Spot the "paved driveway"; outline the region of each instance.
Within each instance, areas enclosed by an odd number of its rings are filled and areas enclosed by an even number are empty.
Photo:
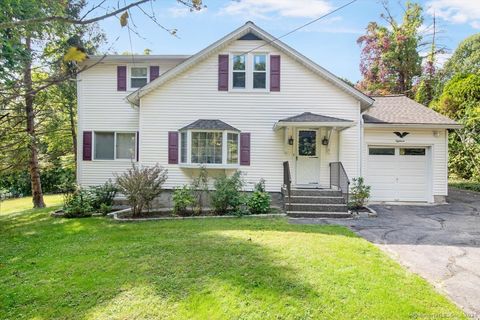
[[[371,205],[377,212],[379,217],[354,219],[346,220],[318,219],[313,223],[341,224],[349,227],[363,237],[374,243],[412,271],[421,275],[446,294],[470,316],[480,318],[480,194],[476,193],[451,189],[447,205],[424,206],[386,205]],[[309,223],[304,219],[292,219],[292,223]]]

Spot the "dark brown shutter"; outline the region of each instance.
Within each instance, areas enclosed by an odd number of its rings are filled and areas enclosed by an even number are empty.
[[[221,91],[228,91],[228,81],[229,61],[229,56],[227,55],[219,55],[218,58],[218,90]]]
[[[250,165],[250,133],[240,133],[240,165]]]
[[[158,79],[159,73],[159,66],[150,66],[150,82],[156,79],[157,77]]]
[[[174,131],[170,131],[169,133],[168,131],[168,163],[171,164],[178,164],[178,132]]]
[[[82,150],[83,158],[84,161],[91,161],[92,159],[92,132],[90,131],[84,131],[83,134],[83,146]]]
[[[127,70],[126,66],[117,66],[117,91],[126,91],[127,89]]]
[[[271,55],[270,58],[270,91],[280,91],[280,55]]]
[[[138,163],[139,159],[139,140],[140,136],[139,135],[139,131],[137,131],[136,140],[136,160]]]

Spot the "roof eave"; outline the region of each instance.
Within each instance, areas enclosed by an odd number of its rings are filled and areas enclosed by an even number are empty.
[[[273,128],[275,131],[285,127],[309,128],[327,127],[344,128],[355,126],[356,123],[354,121],[344,122],[309,122],[299,122],[291,121],[293,122],[283,121],[279,121],[274,124],[274,128]]]
[[[364,127],[369,128],[421,128],[432,129],[436,128],[441,129],[460,129],[464,126],[460,124],[433,123],[364,123]]]

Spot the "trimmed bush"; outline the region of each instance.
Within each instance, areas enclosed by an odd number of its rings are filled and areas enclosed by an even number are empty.
[[[242,174],[240,171],[236,171],[232,176],[228,177],[224,175],[216,179],[215,178],[214,186],[215,190],[212,192],[211,199],[211,203],[214,209],[217,214],[225,214],[230,211],[238,212],[241,206],[244,202],[244,198],[243,196],[242,189],[244,182],[242,178]]]
[[[271,199],[269,193],[265,191],[265,180],[261,179],[255,186],[255,188],[252,194],[249,198],[247,203],[250,214],[265,214],[270,211],[270,207]]]

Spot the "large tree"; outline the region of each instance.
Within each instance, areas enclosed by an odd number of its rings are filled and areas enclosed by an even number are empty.
[[[357,43],[362,47],[360,68],[363,78],[357,85],[359,89],[370,94],[405,94],[409,96],[413,96],[412,88],[416,77],[420,76],[422,71],[421,67],[422,59],[418,51],[422,38],[420,34],[419,29],[423,21],[422,14],[422,9],[420,5],[408,2],[406,4],[402,21],[398,23],[392,15],[386,3],[384,2],[384,8],[385,12],[380,16],[386,21],[387,25],[383,26],[375,22],[370,22],[367,27],[365,34],[358,38]]]

